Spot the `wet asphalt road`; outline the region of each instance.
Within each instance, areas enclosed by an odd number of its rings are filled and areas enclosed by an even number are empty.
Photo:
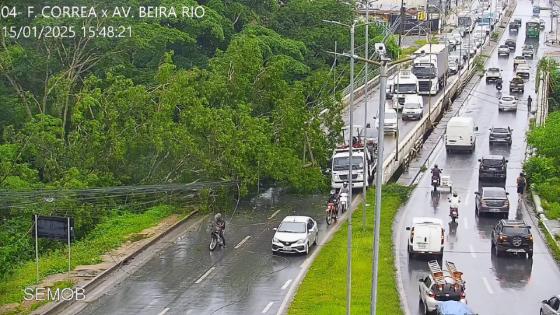
[[[277,191],[270,190],[253,200],[250,205],[241,205],[233,218],[226,216],[226,238],[228,247],[210,252],[208,248],[209,238],[206,221],[193,232],[187,232],[168,247],[156,255],[124,281],[105,293],[101,298],[87,306],[80,314],[159,314],[163,312],[167,314],[275,314],[307,256],[271,255],[271,242],[274,232],[272,228],[277,226],[286,215],[294,214],[311,216],[316,219],[319,225],[319,243],[325,233],[326,225],[323,218],[324,196],[292,196],[280,195]],[[316,248],[312,247],[310,254]],[[237,247],[245,239],[244,243]]]
[[[428,272],[426,260],[417,259],[409,260],[406,248],[407,234],[404,227],[410,224],[413,217],[428,216],[440,218],[446,225],[445,250],[443,260],[453,261],[464,274],[466,282],[468,303],[478,314],[503,315],[512,315],[539,314],[540,301],[558,293],[560,280],[560,270],[549,253],[532,219],[524,207],[519,203],[516,191],[515,180],[521,169],[526,147],[525,136],[528,115],[526,101],[530,93],[535,100],[534,83],[536,67],[539,58],[548,48],[542,44],[544,36],[544,30],[541,35],[537,58],[529,62],[532,72],[524,94],[517,94],[520,99],[517,112],[498,113],[495,85],[486,85],[483,80],[477,85],[470,99],[463,109],[461,115],[473,117],[479,129],[476,151],[472,154],[447,154],[442,143],[438,146],[436,155],[432,160],[444,169],[444,174],[450,175],[455,189],[462,200],[459,210],[460,217],[457,225],[450,225],[449,210],[447,199],[448,194],[442,193],[438,204],[434,207],[431,201],[429,172],[422,178],[406,206],[400,225],[403,233],[398,234],[397,247],[404,288],[407,296],[406,302],[413,314],[422,314],[419,308],[418,279]],[[474,191],[479,190],[478,173],[478,158],[489,153],[503,155],[509,160],[506,188],[510,195],[510,219],[522,219],[531,224],[533,228],[535,254],[532,260],[524,257],[507,256],[498,258],[490,252],[490,232],[499,219],[494,217],[486,217],[476,218],[474,210]],[[524,12],[531,12],[531,4],[527,1],[519,1],[513,18],[523,18],[523,25],[518,35],[505,33],[501,40],[502,44],[508,38],[517,39],[517,50],[507,58],[503,57],[498,59],[496,49],[486,67],[497,66],[503,69],[504,93],[508,94],[509,81],[513,76],[513,57],[521,54],[521,49],[525,41],[525,23],[529,16]],[[509,126],[514,129],[512,147],[497,145],[490,147],[488,143],[488,129],[492,126]],[[541,11],[541,17],[549,22],[548,11]],[[484,183],[480,185],[496,186],[494,184]]]

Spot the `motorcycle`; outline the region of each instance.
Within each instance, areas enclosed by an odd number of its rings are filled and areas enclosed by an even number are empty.
[[[340,194],[340,199],[339,204],[341,211],[341,213],[344,213],[346,211],[347,207],[348,193],[344,192],[343,192],[341,193]]]
[[[458,203],[460,203],[460,200],[457,199],[457,203],[451,203],[452,201],[453,200],[449,199],[450,204],[451,202],[450,207],[449,215],[451,218],[453,223],[454,222],[458,219]]]
[[[497,83],[496,85],[496,89],[499,91],[503,90],[502,89],[502,83]]]
[[[330,203],[327,205],[326,214],[326,221],[327,225],[331,225],[334,221],[336,224],[337,218],[337,210],[334,203]]]
[[[431,183],[432,183],[434,193],[435,192],[437,192],[437,188],[440,184],[440,177],[436,175],[432,175]]]
[[[221,233],[221,228],[214,224],[212,229],[211,236],[211,241],[209,247],[210,251],[214,251],[214,249],[218,246],[219,246],[223,247],[225,242]]]

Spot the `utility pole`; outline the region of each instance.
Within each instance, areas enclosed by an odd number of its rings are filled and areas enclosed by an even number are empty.
[[[364,140],[364,150],[363,173],[363,197],[364,203],[363,202],[362,224],[362,230],[365,230],[366,222],[366,214],[367,200],[366,196],[367,186],[368,180],[366,175],[368,171],[366,165],[367,164],[365,160],[367,158],[366,151],[366,147],[365,138],[368,118],[367,114],[368,100],[368,83],[369,79],[368,74],[368,70],[369,64],[366,62],[364,71],[365,81],[364,92],[365,90],[364,107]],[[366,6],[365,44],[365,55],[368,60],[369,58],[369,0],[365,0]]]
[[[347,315],[351,315],[351,291],[352,253],[352,192],[353,188],[352,179],[352,156],[353,148],[352,144],[353,134],[353,119],[354,85],[354,58],[355,54],[354,47],[355,21],[352,22],[351,29],[351,42],[350,75],[350,96],[349,117],[350,131],[349,138],[350,142],[349,149],[349,181],[348,188],[349,186],[348,201],[348,217],[347,250],[347,274],[346,311]]]
[[[404,1],[405,0],[401,0],[400,15],[400,24],[399,40],[398,42],[400,48],[401,46],[401,38],[404,33],[405,16]],[[369,58],[368,56],[367,58]],[[366,12],[367,14],[367,11]]]

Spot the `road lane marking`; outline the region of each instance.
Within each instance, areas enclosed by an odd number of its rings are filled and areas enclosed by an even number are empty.
[[[494,294],[494,292],[491,287],[486,277],[482,277],[483,282],[486,287],[487,290],[489,294]]]
[[[215,270],[215,267],[211,267],[208,271],[201,276],[196,282],[195,280],[195,284],[199,284],[201,282],[214,270]]]
[[[251,239],[251,236],[247,236],[237,244],[234,248],[235,249],[237,249],[243,245],[250,237]]]
[[[272,214],[272,215],[268,217],[269,220],[276,216],[281,210],[280,209],[276,211]]]
[[[268,312],[274,303],[275,302],[269,302],[266,306],[262,311],[261,313],[264,314]]]
[[[465,218],[463,219],[464,227],[467,231],[469,229],[468,220],[469,219]]]
[[[470,249],[470,253],[473,258],[476,258],[477,256],[474,250],[474,247],[471,245],[469,245]]]
[[[288,279],[290,280],[287,280],[283,286],[282,285],[281,290],[285,290],[290,284],[292,281],[292,279]]]
[[[159,315],[163,315],[167,313],[170,309],[171,308],[165,308],[164,310],[157,314]]]
[[[467,193],[467,197],[466,195],[464,203],[466,205],[468,205],[470,201],[470,199],[472,196],[471,194]]]

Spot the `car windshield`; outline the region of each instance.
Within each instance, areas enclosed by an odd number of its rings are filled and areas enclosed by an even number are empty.
[[[416,84],[396,84],[395,86],[398,93],[416,93],[417,89],[417,88]]]
[[[303,222],[282,222],[278,228],[277,230],[278,232],[295,233],[305,233],[306,231],[306,224]]]
[[[499,159],[484,159],[483,158],[482,163],[485,166],[494,167],[498,167],[502,166],[503,162],[503,160]]]
[[[485,189],[484,191],[483,189],[483,197],[486,198],[506,199],[506,195],[505,190],[489,190]]]
[[[513,101],[514,99],[513,97],[509,96],[503,96],[502,99],[502,101]]]
[[[413,74],[420,78],[434,78],[436,75],[435,69],[432,64],[429,64],[425,63],[427,64],[418,64],[414,65],[413,70]]]
[[[493,128],[492,131],[492,133],[508,133],[508,129],[504,128]]]
[[[529,230],[527,227],[519,226],[504,226],[503,228],[503,232],[504,234],[513,235],[526,235],[530,234]]]
[[[416,109],[420,108],[420,104],[419,103],[411,102],[410,103],[406,103],[404,104],[404,108],[411,109]]]
[[[338,157],[333,159],[333,169],[336,171],[344,170],[348,170],[349,168],[349,164],[350,160],[349,157]],[[361,169],[363,168],[362,159],[362,158],[357,156],[353,156],[352,159],[352,167],[354,170]]]

